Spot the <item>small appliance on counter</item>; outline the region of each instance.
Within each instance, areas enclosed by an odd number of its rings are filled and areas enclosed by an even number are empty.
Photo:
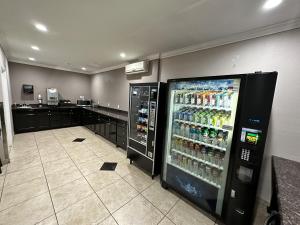
[[[92,105],[92,101],[90,100],[84,100],[80,99],[82,100],[77,100],[77,106],[91,106]]]
[[[73,105],[71,101],[69,100],[59,100],[59,105],[62,106],[68,106]]]
[[[58,90],[55,88],[47,88],[47,104],[50,105],[58,105],[59,100],[58,99]]]
[[[42,95],[40,94],[39,93],[37,98],[39,107],[41,107],[43,103]]]

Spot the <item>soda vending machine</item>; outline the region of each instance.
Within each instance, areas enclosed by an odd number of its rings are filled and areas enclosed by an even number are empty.
[[[162,138],[165,121],[164,115],[165,111],[165,83],[160,82],[157,83],[130,84],[129,107],[129,116],[127,156],[130,160],[130,163],[133,163],[147,172],[151,174],[152,178],[156,175],[160,174],[162,153]]]
[[[277,72],[259,73],[221,76],[167,80],[167,120],[165,136],[163,166],[161,177],[162,186],[174,189],[203,209],[215,216],[228,225],[252,225],[253,212],[268,126],[277,76]]]

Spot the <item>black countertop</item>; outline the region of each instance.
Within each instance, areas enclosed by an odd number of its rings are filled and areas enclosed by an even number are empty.
[[[124,111],[109,108],[99,107],[82,107],[85,109],[101,114],[107,116],[124,121],[128,121],[128,113]]]
[[[275,177],[277,182],[277,197],[279,212],[281,215],[282,225],[300,225],[300,162],[298,162],[278,157],[273,156],[273,169],[275,173]]]
[[[30,110],[32,109],[37,110],[41,109],[39,110],[52,109],[65,109],[74,108],[78,108],[78,106],[74,104],[59,106],[50,106],[45,104],[41,105],[36,104],[32,104],[28,106],[31,106],[27,108],[18,107],[14,105],[12,106],[12,110]]]
[[[107,116],[120,120],[128,122],[128,113],[125,111],[115,109],[104,107],[86,107],[78,106],[74,104],[67,105],[61,106],[50,106],[43,104],[45,105],[40,106],[36,104],[32,104],[30,108],[23,108],[17,107],[14,105],[12,106],[12,110],[20,110],[24,111],[29,110],[34,110],[57,109],[57,110],[62,109],[78,108],[82,108],[88,110]]]

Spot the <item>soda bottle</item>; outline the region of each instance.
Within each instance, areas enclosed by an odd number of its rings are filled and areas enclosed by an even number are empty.
[[[204,146],[203,145],[201,151],[202,159],[207,161],[207,148]]]
[[[215,92],[211,92],[209,97],[210,99],[210,106],[213,107],[215,106],[216,100]]]
[[[181,123],[180,130],[181,136],[184,136],[185,134],[185,124],[183,123]]]
[[[195,93],[192,93],[191,96],[191,104],[194,105],[196,101],[195,98]]]
[[[190,137],[190,126],[191,125],[187,124],[185,126],[185,135],[184,136],[188,138]]]
[[[195,147],[193,142],[190,142],[189,144],[190,154],[193,156],[195,156],[195,148],[193,147]]]
[[[197,161],[193,161],[193,173],[198,174],[199,167],[199,163]]]
[[[194,139],[198,139],[196,137],[196,129],[195,125],[191,125],[190,130],[190,138]]]
[[[175,97],[175,103],[180,103],[180,94],[178,93],[176,93],[174,97]]]
[[[184,102],[184,94],[182,92],[180,95],[180,103],[183,104]]]
[[[211,144],[216,144],[217,140],[216,138],[217,136],[217,131],[215,129],[211,128],[209,130],[209,139]]]
[[[201,131],[201,134],[204,142],[207,142],[208,137],[209,133],[209,131],[207,127],[203,127]]]

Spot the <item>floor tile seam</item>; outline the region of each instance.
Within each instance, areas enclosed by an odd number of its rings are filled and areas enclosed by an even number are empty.
[[[81,198],[75,202],[72,203],[57,211],[54,211],[55,214],[58,214],[67,209],[82,201],[83,201],[95,194],[93,191],[92,193],[91,193],[86,196],[82,198]]]
[[[7,167],[9,166],[6,166],[4,176],[3,182],[0,195],[0,204],[2,200],[3,190],[4,192],[4,186],[7,174]]]
[[[176,202],[168,211],[165,216],[167,218],[173,223],[176,224],[172,219],[168,216],[169,214],[175,207],[181,199],[179,197]]]
[[[56,161],[62,159],[68,158],[68,156],[65,156],[61,158],[59,156],[59,158],[48,161],[42,161],[42,163],[47,163]]]
[[[42,176],[36,177],[21,183],[12,185],[7,185],[9,186],[5,185],[3,186],[6,188],[10,188],[19,186],[24,184],[29,183],[40,178],[44,177],[45,179],[45,175],[43,173]]]
[[[105,208],[110,215],[112,216],[112,215],[102,200],[100,199],[95,190],[84,175],[83,174],[73,160],[74,159],[71,159],[79,171],[86,181],[94,193]],[[101,223],[99,222],[101,221],[97,222],[97,223]],[[70,154],[68,153],[67,153],[68,155]]]
[[[76,178],[76,179],[63,184],[55,187],[56,188],[50,189],[50,194],[52,190],[53,191],[59,188],[63,188],[62,187],[71,183],[79,180],[83,178],[84,177],[78,177],[80,178]]]
[[[40,196],[45,194],[46,192],[47,194],[47,190],[43,192],[36,195],[30,197],[26,199],[14,204],[9,206],[9,207],[2,209],[0,209],[0,213],[1,213],[11,208],[15,207],[24,203],[32,199]]]
[[[55,211],[54,213],[47,217],[33,224],[36,225],[37,225],[42,222],[48,219],[53,216],[55,217]]]
[[[98,223],[94,225],[99,225],[103,222],[110,217],[112,217],[116,224],[119,225],[114,217],[110,214],[103,219],[95,223]]]
[[[7,171],[7,174],[10,174],[15,172],[19,172],[26,169],[30,169],[37,166],[42,164],[41,160],[38,164],[32,165],[28,167],[23,168],[16,170],[11,171]]]
[[[124,203],[116,209],[111,212],[111,214],[112,214],[116,212],[123,207],[128,204],[131,200],[135,198],[139,195],[141,194],[137,192],[135,196],[134,196],[130,199]]]
[[[45,173],[46,177],[48,174],[48,176],[59,172],[63,170],[69,169],[70,168],[76,165],[71,165],[66,168],[59,169],[54,171],[52,171],[49,173]],[[72,163],[74,163],[73,160]]]
[[[57,217],[55,213],[55,210],[53,201],[52,196],[50,192],[50,188],[48,183],[48,179],[47,179],[43,163],[41,159],[41,157],[38,145],[37,144],[35,134],[34,136],[35,142],[38,149],[39,154],[41,163],[42,164],[43,172],[45,177],[48,190],[48,192],[51,202],[54,214],[55,214],[55,218],[58,225],[59,223]]]
[[[166,214],[164,213],[157,207],[149,200],[142,194],[142,192],[139,194],[147,201],[156,209],[164,216],[166,216]]]
[[[140,191],[138,190],[124,178],[129,175],[130,175],[130,173],[128,174],[123,177],[120,177],[123,179],[131,186],[138,192],[141,193],[152,185],[153,184],[151,184],[144,189]],[[133,173],[134,173],[134,172],[133,171]]]
[[[121,207],[116,210],[112,213],[112,216],[119,210],[124,207],[139,196],[140,196],[149,203],[162,214],[162,219],[156,224],[158,224],[162,221],[164,217],[165,217],[167,216],[163,213],[155,206],[147,199],[140,193],[139,193],[134,197]],[[117,220],[113,217],[115,220],[115,221]]]
[[[213,215],[210,213],[205,211],[196,205],[186,198],[184,196],[181,195],[177,197],[182,201],[187,204],[195,210],[210,220],[214,222],[216,222],[213,220],[217,219],[216,220],[218,219]]]

